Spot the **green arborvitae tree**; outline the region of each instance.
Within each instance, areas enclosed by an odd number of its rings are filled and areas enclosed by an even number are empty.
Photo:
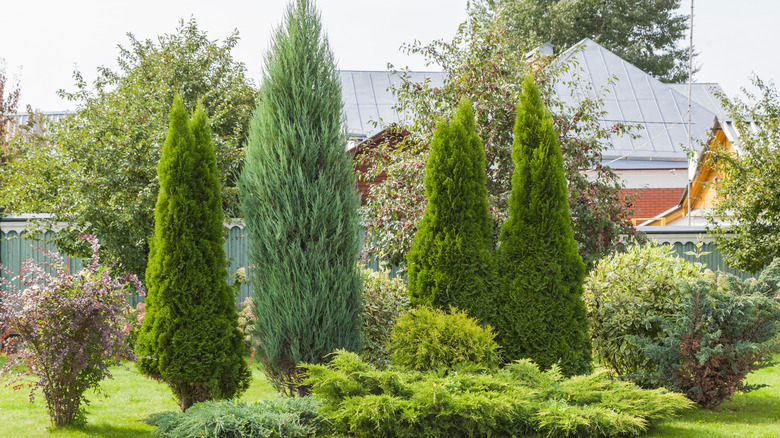
[[[335,348],[359,352],[362,342],[360,329],[361,281],[357,266],[360,243],[358,208],[360,204],[352,162],[347,154],[342,115],[341,87],[333,55],[322,29],[319,12],[310,0],[298,0],[288,6],[284,23],[276,32],[267,59],[258,102],[250,123],[245,162],[239,181],[239,193],[249,239],[248,256],[251,265],[250,280],[254,290],[253,309],[257,318],[253,335],[258,342],[257,353],[268,375],[281,391],[303,394],[307,389],[296,385],[303,370],[298,366],[303,363],[321,364]]]
[[[242,336],[238,329],[238,319],[233,292],[227,282],[227,262],[223,247],[224,236],[219,177],[206,111],[199,105],[190,121],[181,98],[176,97],[170,115],[169,131],[158,167],[160,191],[155,211],[155,234],[151,242],[147,278],[148,291],[145,317],[136,349],[141,373],[169,384],[176,396],[183,411],[198,401],[237,397],[248,387],[251,375],[243,355],[245,351]]]
[[[524,80],[516,119],[512,157],[516,167],[513,174],[508,217],[502,228],[497,256],[500,285],[496,323],[499,343],[507,360],[529,358],[545,369],[558,362],[564,374],[573,375],[588,372],[591,366],[591,352],[586,311],[582,297],[585,268],[574,239],[561,151],[549,112],[543,106],[538,89],[529,74]]]
[[[491,321],[494,300],[492,296],[495,268],[492,251],[493,220],[488,210],[484,148],[476,132],[472,103],[465,98],[459,105],[451,124],[441,121],[438,125],[431,141],[425,180],[425,189],[428,202],[424,215],[418,227],[411,250],[407,256],[409,291],[413,304],[434,306],[447,310],[451,305],[459,308],[486,324]]]

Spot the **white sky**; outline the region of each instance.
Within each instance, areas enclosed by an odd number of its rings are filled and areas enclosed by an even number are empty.
[[[286,0],[66,0],[0,0],[0,57],[6,60],[6,75],[18,77],[22,93],[20,111],[29,103],[33,108],[47,111],[73,109],[73,103],[61,100],[55,95],[58,89],[74,90],[72,75],[75,64],[90,84],[98,66],[115,67],[119,44],[127,45],[126,33],[130,32],[140,39],[154,38],[158,35],[174,32],[179,20],[194,16],[200,28],[208,32],[209,38],[222,40],[237,28],[242,38],[233,52],[235,59],[245,63],[252,78],[258,81],[272,29],[279,24],[285,8]],[[426,69],[421,58],[410,58],[398,50],[402,44],[416,39],[425,42],[453,36],[459,23],[466,19],[465,0],[317,0],[331,45],[342,69],[385,70],[387,62],[420,70]],[[728,0],[700,0],[695,3],[694,43],[699,54],[697,61],[702,67],[695,80],[699,82],[719,82],[729,96],[734,96],[740,87],[749,85],[749,76],[753,71],[763,79],[780,83],[780,59],[777,48],[780,43],[780,0],[754,0],[743,2]],[[690,12],[690,0],[683,0],[683,11]]]

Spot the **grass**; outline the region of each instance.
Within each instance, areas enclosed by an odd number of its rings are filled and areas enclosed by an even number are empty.
[[[51,430],[42,395],[38,394],[34,404],[30,404],[27,390],[14,391],[10,388],[0,386],[0,437],[32,437],[43,436],[66,437],[148,437],[153,428],[141,421],[151,413],[177,409],[177,404],[170,391],[164,384],[144,378],[138,374],[133,365],[112,368],[115,379],[104,381],[102,387],[107,397],[91,394],[86,427]],[[750,374],[749,383],[770,385],[765,388],[745,394],[737,394],[732,400],[711,411],[696,408],[685,413],[677,420],[665,422],[646,436],[653,438],[675,438],[698,437],[715,438],[738,437],[780,437],[780,364]],[[253,383],[242,399],[250,401],[274,397],[275,391],[256,366],[252,366]],[[780,363],[780,354],[774,360]]]
[[[0,385],[0,436],[21,438],[46,436],[59,437],[111,437],[124,438],[149,437],[154,427],[143,423],[143,419],[155,412],[178,409],[177,402],[166,385],[140,376],[132,363],[111,368],[114,379],[104,381],[101,386],[104,396],[90,392],[88,396],[91,402],[87,414],[87,427],[80,428],[51,429],[42,393],[37,392],[34,404],[29,403],[29,389],[24,388],[16,391]],[[253,379],[251,386],[241,398],[250,401],[273,397],[276,392],[255,365],[252,365]]]
[[[752,384],[764,384],[769,386],[758,390],[743,394],[738,394],[718,408],[708,411],[698,408],[684,413],[676,420],[663,423],[655,431],[645,436],[655,438],[680,438],[697,437],[716,438],[739,437],[780,437],[780,363],[774,366],[757,371],[748,375],[748,382]],[[780,362],[780,355],[774,355],[774,362]]]

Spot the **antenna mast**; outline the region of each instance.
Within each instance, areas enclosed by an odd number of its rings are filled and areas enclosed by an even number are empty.
[[[693,28],[694,6],[694,0],[691,0],[690,26],[689,55],[689,64],[688,109],[688,150],[691,154],[692,148],[691,120],[692,118],[692,83],[693,65],[692,61],[693,51]],[[687,210],[688,214],[688,226],[692,226],[691,205],[691,199],[692,181],[696,174],[695,169],[692,176],[690,170],[691,160],[689,160],[689,174],[687,194],[687,202],[688,206]]]

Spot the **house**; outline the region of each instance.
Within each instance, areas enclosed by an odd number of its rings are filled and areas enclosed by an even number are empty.
[[[719,86],[711,83],[693,84],[690,124],[688,118],[688,84],[664,84],[590,39],[586,39],[559,55],[561,59],[574,62],[575,67],[563,76],[563,82],[576,81],[581,86],[573,91],[561,85],[559,94],[573,104],[587,96],[601,96],[604,112],[600,121],[605,126],[618,122],[634,125],[633,135],[613,136],[603,154],[603,162],[623,178],[626,194],[638,195],[634,205],[636,211],[632,218],[639,223],[644,219],[654,217],[677,205],[686,190],[689,177],[688,148],[696,155],[700,152],[702,142],[707,139],[714,120],[725,115],[719,103],[722,92]],[[400,78],[389,72],[377,71],[341,71],[348,134],[352,138],[351,149],[356,156],[378,142],[385,134],[382,127],[402,121],[403,115],[391,109],[396,100],[388,89],[391,84],[400,82]],[[428,80],[434,85],[442,83],[444,78],[441,72],[411,72],[412,79],[418,81]],[[365,183],[360,190],[368,190]]]
[[[707,145],[690,164],[690,185],[686,189],[678,203],[670,209],[659,214],[641,224],[642,227],[688,226],[703,226],[707,224],[709,216],[709,211],[717,201],[717,193],[722,174],[707,157],[707,151],[712,150],[717,150],[729,153],[740,153],[739,140],[739,134],[734,125],[732,120],[724,116],[718,116],[714,122]],[[748,129],[759,129],[752,121]],[[729,218],[713,218],[721,223]]]
[[[634,136],[613,136],[603,154],[603,161],[622,177],[625,183],[624,193],[640,195],[634,203],[636,223],[642,223],[677,206],[686,190],[689,174],[687,147],[698,155],[716,119],[725,119],[725,113],[719,105],[721,90],[717,84],[693,84],[690,124],[691,140],[689,144],[688,84],[664,84],[588,38],[558,56],[562,59],[574,62],[576,67],[568,72],[565,81],[576,80],[581,86],[573,91],[562,87],[559,95],[575,101],[589,95],[601,95],[604,113],[601,122],[604,126],[617,122],[635,125]],[[395,109],[396,99],[389,88],[401,82],[401,76],[388,71],[341,70],[340,74],[349,152],[356,156],[391,136],[386,127],[399,123],[406,117]],[[407,73],[413,82],[429,82],[433,87],[444,83],[444,73],[415,71]],[[360,187],[365,199],[368,187],[373,181],[363,181]],[[551,53],[551,47],[545,46],[539,55]],[[57,114],[47,112],[47,118],[55,119]],[[396,141],[401,137],[393,135]]]

